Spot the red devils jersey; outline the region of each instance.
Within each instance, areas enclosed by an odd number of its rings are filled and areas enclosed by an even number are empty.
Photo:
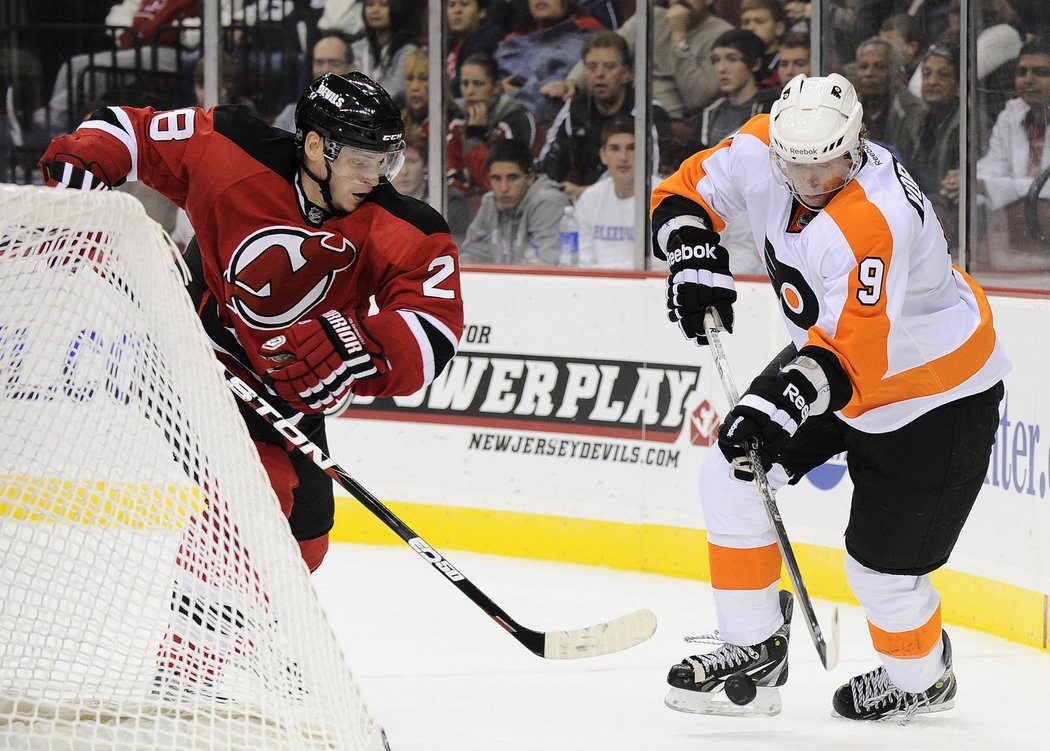
[[[96,112],[73,133],[54,140],[47,154],[70,153],[97,164],[113,184],[124,178],[142,181],[186,210],[199,243],[205,293],[198,303],[199,313],[220,357],[227,362],[231,356],[258,374],[273,364],[259,355],[260,345],[300,319],[309,319],[333,309],[367,315],[372,299],[379,311],[363,322],[391,365],[388,374],[355,383],[354,393],[367,396],[409,395],[430,383],[454,356],[464,327],[457,250],[443,218],[426,204],[400,195],[388,183],[381,183],[357,209],[345,216],[333,216],[308,201],[300,182],[299,161],[291,134],[271,128],[238,106],[220,106],[208,111],[196,108],[167,111],[113,107]]]

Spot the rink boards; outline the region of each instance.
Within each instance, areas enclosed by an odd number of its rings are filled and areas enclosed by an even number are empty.
[[[587,563],[708,580],[703,518],[696,490],[698,469],[728,406],[707,351],[690,344],[664,316],[664,277],[644,274],[590,275],[514,271],[467,271],[462,278],[467,326],[457,360],[425,391],[407,398],[358,401],[329,428],[331,454],[359,481],[388,503],[430,544],[513,556]],[[946,620],[1047,649],[1047,594],[1050,590],[1050,437],[1042,439],[1042,427],[1050,427],[1050,408],[1039,387],[1050,364],[1040,333],[1050,327],[1050,300],[992,295],[997,330],[1015,366],[1007,381],[1003,413],[985,486],[947,568],[936,574]],[[841,456],[780,493],[780,508],[809,589],[815,596],[853,602],[841,565],[851,487]],[[788,340],[768,282],[738,281],[737,327],[725,344],[740,389]],[[340,498],[334,539],[394,544],[397,539],[350,498]]]

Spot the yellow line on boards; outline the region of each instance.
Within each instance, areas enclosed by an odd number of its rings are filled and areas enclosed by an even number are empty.
[[[397,502],[388,502],[389,508],[422,538],[439,549],[453,549],[505,556],[591,565],[709,581],[705,531],[669,526],[615,522],[473,508]],[[942,598],[943,621],[983,631],[1008,640],[1047,651],[1046,595],[983,577],[942,569],[931,576]],[[793,542],[793,548],[811,596],[857,605],[845,578],[843,550]],[[400,544],[395,534],[358,503],[349,497],[336,497],[336,522],[331,534],[331,541],[373,544]],[[781,585],[791,588],[785,574]]]

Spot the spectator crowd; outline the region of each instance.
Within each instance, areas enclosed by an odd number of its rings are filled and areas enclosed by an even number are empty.
[[[220,0],[222,58],[219,103],[241,103],[273,126],[293,131],[295,103],[305,84],[326,72],[362,71],[381,83],[402,107],[409,155],[398,188],[425,201],[428,186],[427,145],[434,137],[445,141],[450,225],[463,250],[463,262],[555,265],[563,262],[557,248],[566,205],[580,235],[579,265],[603,268],[634,268],[634,173],[644,162],[632,123],[651,111],[649,163],[654,184],[697,149],[715,147],[755,114],[768,112],[787,80],[810,71],[812,10],[809,0],[656,0],[652,12],[650,103],[642,108],[633,83],[637,3],[630,0],[444,0],[447,27],[441,83],[430,80],[426,0]],[[172,108],[203,104],[200,0],[87,0],[77,13],[81,34],[69,45],[34,44],[34,29],[55,39],[56,32],[28,1],[5,39],[0,67],[3,90],[0,179],[32,182],[32,166],[51,137],[72,129],[86,113],[107,103]],[[823,72],[841,72],[854,83],[864,108],[865,137],[888,147],[934,204],[951,241],[957,240],[960,194],[960,0],[825,0]],[[979,149],[972,184],[989,236],[1000,228],[1002,244],[1025,253],[1046,252],[1021,218],[1032,184],[1050,167],[1050,40],[1036,0],[977,0],[976,60],[977,106],[968,119]],[[761,258],[745,226],[725,233],[735,273],[764,274]],[[429,122],[429,85],[444,86],[448,109],[440,126]],[[1050,186],[1039,196],[1050,201]]]

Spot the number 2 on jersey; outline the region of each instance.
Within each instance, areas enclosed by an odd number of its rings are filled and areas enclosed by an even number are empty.
[[[860,287],[857,292],[857,299],[863,305],[876,305],[882,297],[885,266],[883,259],[870,257],[862,260],[858,267],[858,280]]]
[[[455,291],[438,287],[438,285],[452,274],[455,268],[455,263],[452,257],[448,255],[443,255],[436,258],[429,264],[428,271],[437,268],[436,272],[423,283],[423,294],[428,297],[434,297],[444,299],[455,299]]]

